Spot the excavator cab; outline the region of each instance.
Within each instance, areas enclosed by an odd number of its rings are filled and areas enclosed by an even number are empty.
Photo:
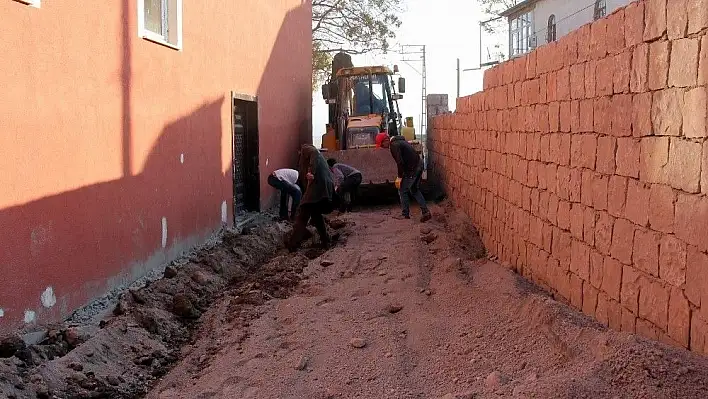
[[[330,125],[335,128],[334,135],[334,146],[324,146],[329,150],[343,150],[373,146],[375,142],[375,137],[381,132],[385,132],[390,136],[400,135],[403,124],[397,101],[402,98],[402,94],[396,92],[391,70],[382,66],[374,67],[344,68],[338,71],[335,81],[323,86],[323,96],[327,103],[334,106],[335,120],[330,120]],[[399,82],[405,86],[405,80],[400,77]],[[328,144],[332,144],[332,140],[325,140]]]
[[[397,169],[389,151],[376,147],[376,136],[384,132],[390,137],[403,134],[416,149],[422,151],[422,146],[415,138],[413,126],[404,125],[398,102],[405,91],[405,79],[399,76],[397,84],[393,77],[398,71],[396,67],[392,70],[385,66],[353,67],[347,54],[340,54],[335,56],[333,63],[333,76],[329,83],[322,86],[323,98],[329,106],[329,121],[326,132],[322,138],[322,150],[328,152],[325,156],[331,156],[360,170],[363,176],[362,186],[393,183],[397,175]]]

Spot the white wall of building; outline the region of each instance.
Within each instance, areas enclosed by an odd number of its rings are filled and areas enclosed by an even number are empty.
[[[547,28],[548,20],[551,15],[555,15],[556,25],[556,40],[572,31],[577,29],[585,24],[592,22],[594,18],[594,0],[539,0],[535,5],[533,13],[534,29],[537,36],[537,45],[540,46],[547,43]],[[617,9],[630,3],[630,0],[606,0],[606,15],[608,15]]]

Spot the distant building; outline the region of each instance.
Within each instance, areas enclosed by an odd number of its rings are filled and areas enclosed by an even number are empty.
[[[500,14],[507,19],[509,30],[509,58],[517,57],[531,51],[537,47],[554,41],[574,30],[594,20],[602,18],[617,9],[630,3],[630,0],[591,0],[581,1],[559,0],[523,0]]]

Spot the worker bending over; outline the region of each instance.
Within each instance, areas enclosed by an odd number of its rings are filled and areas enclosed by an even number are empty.
[[[304,187],[304,194],[296,216],[292,234],[286,247],[292,252],[296,251],[307,233],[307,226],[310,220],[317,230],[323,247],[329,247],[331,241],[327,232],[323,215],[331,213],[333,208],[334,185],[332,175],[324,158],[316,148],[309,144],[303,144],[300,152],[299,173],[301,186]]]
[[[280,207],[279,212],[280,220],[295,220],[296,211],[299,205],[302,193],[297,184],[299,174],[297,170],[284,168],[276,170],[269,175],[268,180],[268,184],[280,191]],[[288,197],[291,198],[291,209],[289,217],[287,208],[288,202]]]
[[[400,179],[399,193],[402,209],[402,215],[395,218],[410,219],[409,200],[409,196],[413,197],[419,205],[422,211],[421,222],[425,222],[431,219],[431,215],[419,187],[423,171],[423,161],[412,146],[406,140],[403,136],[398,135],[388,139],[384,139],[382,143],[383,148],[389,148],[398,168],[398,177]]]
[[[335,188],[335,192],[341,200],[340,207],[340,211],[351,211],[351,207],[359,187],[362,183],[363,177],[361,172],[351,166],[337,162],[335,158],[329,158],[327,162],[334,176]]]

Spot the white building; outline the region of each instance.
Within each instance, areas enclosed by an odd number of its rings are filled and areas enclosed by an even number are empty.
[[[556,40],[574,30],[594,20],[604,17],[619,8],[629,4],[631,0],[524,0],[500,14],[508,20],[509,32],[509,58],[513,58],[524,54],[542,45]]]

